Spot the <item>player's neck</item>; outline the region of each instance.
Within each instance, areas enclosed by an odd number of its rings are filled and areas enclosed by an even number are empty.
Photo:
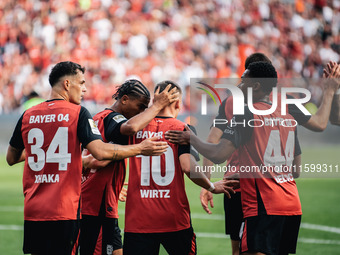
[[[114,111],[120,113],[122,113],[121,105],[117,100],[110,108]]]
[[[173,107],[169,106],[171,107],[166,107],[157,114],[157,116],[164,117],[169,117],[176,118],[177,114],[177,110]]]
[[[50,96],[49,100],[50,98],[50,100],[57,99],[63,99],[67,101],[69,101],[69,99],[67,95],[68,94],[63,93],[57,89],[55,88],[56,89],[52,89]]]
[[[258,101],[263,102],[271,103],[271,101],[269,95],[265,95],[258,100]]]

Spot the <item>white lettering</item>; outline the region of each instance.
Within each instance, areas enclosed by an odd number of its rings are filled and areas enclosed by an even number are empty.
[[[40,175],[35,175],[35,183],[55,183],[59,182],[59,174],[44,174]]]
[[[213,122],[213,126],[216,127],[216,125],[223,124],[227,124],[228,122],[228,120],[224,119],[214,119]]]
[[[277,183],[282,183],[289,182],[294,180],[293,176],[290,172],[289,174],[286,175],[286,174],[279,175],[274,177]]]
[[[287,114],[287,104],[294,104],[306,115],[312,115],[308,111],[303,105],[305,103],[309,101],[311,97],[311,92],[304,88],[300,88],[293,87],[289,88],[281,88],[281,100],[282,104],[281,111],[282,116]],[[228,89],[231,93],[233,97],[233,115],[244,115],[244,96],[241,89],[233,85],[221,84],[216,84],[214,88],[219,88]],[[267,115],[274,112],[277,108],[278,102],[278,97],[277,88],[273,88],[272,107],[266,110],[258,110],[253,107],[252,96],[252,88],[248,88],[248,105],[251,112],[258,115]],[[306,95],[305,98],[295,99],[289,99],[286,95],[290,93],[301,93]],[[202,115],[206,115],[206,112],[202,112]],[[203,106],[205,102],[201,105]]]
[[[141,139],[147,139],[152,137],[156,137],[163,138],[163,131],[158,132],[146,131],[142,132],[144,131],[140,131],[136,133],[136,138]]]
[[[148,190],[142,189],[140,190],[141,198],[170,198],[170,190]]]
[[[29,124],[40,123],[46,123],[55,122],[55,114],[50,114],[52,115],[40,115],[34,116],[36,115],[30,116],[29,123]]]

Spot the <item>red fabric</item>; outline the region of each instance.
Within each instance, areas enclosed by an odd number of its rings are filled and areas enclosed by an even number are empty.
[[[61,220],[73,220],[77,219],[77,212],[80,206],[81,176],[82,166],[80,144],[77,135],[77,130],[79,114],[81,107],[77,105],[61,100],[44,102],[27,110],[23,116],[22,125],[22,134],[24,143],[26,150],[26,158],[23,176],[24,204],[24,220],[40,221]],[[67,170],[59,170],[62,164],[47,162],[51,158],[47,152],[49,148],[53,156],[66,156],[59,153],[69,153],[70,161],[67,165]],[[45,116],[43,121],[38,121],[41,123],[29,123],[32,118],[35,119],[37,115]],[[44,166],[41,170],[33,171],[29,163],[30,158],[34,160],[33,166]],[[34,138],[32,143],[28,143],[28,133]],[[66,133],[61,131],[61,137],[55,134],[61,130],[65,131],[66,127]],[[37,155],[42,153],[41,149],[44,151],[38,162]],[[66,144],[66,149],[61,149],[61,144]],[[61,121],[57,120],[59,115],[62,116]],[[37,143],[42,140],[42,147]],[[59,145],[54,150],[53,145]]]
[[[123,159],[122,161],[118,161],[112,162],[105,167],[98,170],[92,169],[88,175],[84,178],[82,178],[86,180],[82,183],[82,214],[86,215],[99,216],[100,207],[102,202],[102,198],[105,191],[105,201],[106,217],[113,218],[118,218],[118,203],[119,195],[124,183],[126,171],[125,170],[125,163]],[[109,142],[105,139],[104,130],[104,120],[106,116],[113,112],[110,110],[104,110],[93,117],[103,138],[104,142]]]
[[[253,172],[249,173],[241,170],[240,174],[241,176],[240,183],[242,195],[241,198],[244,218],[258,215],[258,203],[260,198],[257,196],[256,187],[257,187],[266,211],[268,215],[302,215],[301,205],[296,184],[292,176],[287,180],[280,182],[280,177],[284,174],[286,178],[290,173],[278,173],[273,171],[265,172]],[[294,137],[295,127],[284,127],[281,125],[265,125],[260,128],[254,128],[251,140],[239,148],[239,159],[243,166],[263,166],[267,165],[265,157],[266,148],[271,144],[279,146],[281,155],[285,161],[293,160],[294,156],[294,138],[290,144],[288,139]],[[254,115],[254,119],[260,119],[266,122],[264,118],[271,118],[276,119],[278,118],[294,120],[291,115],[281,116],[280,105],[274,113],[267,115]],[[270,108],[272,106],[262,102],[253,104],[256,109],[263,110]],[[287,146],[293,148],[287,157]],[[273,140],[274,134],[280,134],[276,136],[279,141]],[[268,155],[271,157],[276,155]]]
[[[130,158],[129,177],[128,191],[126,204],[125,227],[125,232],[144,233],[156,233],[177,231],[190,228],[190,212],[188,200],[185,191],[184,176],[178,158],[178,145],[169,143],[169,147],[166,153],[160,156],[156,156],[151,158],[146,156],[138,156]],[[129,143],[134,144],[139,143],[151,135],[155,137],[155,131],[161,138],[165,142],[164,133],[168,130],[184,130],[184,123],[174,118],[155,118],[143,130],[138,132],[135,136],[131,137]],[[145,175],[141,176],[142,168]]]

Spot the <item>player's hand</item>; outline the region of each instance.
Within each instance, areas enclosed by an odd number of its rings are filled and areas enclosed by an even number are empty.
[[[238,186],[239,188],[239,181],[235,180],[228,180],[224,179],[216,182],[214,183],[215,189],[211,192],[215,194],[223,193],[229,198],[231,198],[230,192],[232,194],[235,194],[234,188],[235,190]]]
[[[239,180],[240,178],[240,174],[239,173],[235,173],[231,175],[224,176],[224,179],[229,180]]]
[[[210,203],[211,208],[214,208],[213,198],[213,194],[209,191],[203,188],[202,187],[200,194],[200,198],[201,204],[203,208],[208,214],[212,214],[212,213],[209,208],[209,201]]]
[[[185,131],[175,130],[170,130],[165,133],[165,139],[169,140],[169,142],[176,144],[185,145],[189,145],[190,143],[190,137],[191,135],[195,135],[187,125],[185,128]]]
[[[325,84],[325,90],[330,90],[334,92],[339,88],[340,82],[340,64],[339,66],[336,62],[330,61],[324,69],[323,72],[323,77],[326,78],[327,78],[327,82]]]
[[[126,202],[127,192],[127,188],[123,187],[122,188],[122,189],[119,195],[119,201],[124,202]],[[125,183],[123,184],[127,186],[127,183]]]
[[[170,90],[171,86],[171,84],[169,84],[160,94],[159,92],[160,88],[157,89],[154,95],[154,99],[153,104],[157,106],[160,110],[167,106],[175,101],[179,100],[179,93],[175,87]]]
[[[153,137],[143,141],[139,144],[141,147],[141,153],[142,155],[151,156],[156,156],[161,155],[167,150],[168,146],[167,142],[162,141],[158,141],[159,139],[159,137]]]

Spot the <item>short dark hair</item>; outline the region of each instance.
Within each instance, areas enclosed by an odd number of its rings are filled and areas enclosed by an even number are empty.
[[[160,88],[159,92],[161,93],[170,83],[171,85],[170,90],[174,88],[176,88],[177,91],[181,94],[182,94],[182,90],[178,84],[174,82],[169,80],[164,80],[166,81],[159,82],[156,86],[154,91],[155,93],[157,89]]]
[[[250,64],[247,69],[249,70],[249,76],[252,80],[254,82],[259,82],[263,91],[269,93],[271,92],[273,87],[276,87],[277,83],[277,73],[274,67],[271,63],[265,62],[261,61],[263,62],[255,62]]]
[[[113,98],[117,100],[121,98],[125,95],[131,96],[134,97],[138,97],[143,96],[149,99],[150,99],[150,93],[149,91],[143,83],[138,80],[134,79],[131,79],[126,81],[120,86],[119,86],[116,92],[112,97]]]
[[[267,62],[271,64],[272,62],[270,60],[265,54],[257,52],[258,53],[254,53],[247,57],[246,61],[245,62],[245,69],[248,69],[248,67],[251,63],[258,62]]]
[[[68,75],[76,75],[78,72],[79,69],[82,73],[85,73],[85,68],[78,64],[70,61],[66,61],[64,62],[60,62],[58,63],[53,67],[49,76],[49,82],[52,88],[58,81],[59,81],[61,77]]]

